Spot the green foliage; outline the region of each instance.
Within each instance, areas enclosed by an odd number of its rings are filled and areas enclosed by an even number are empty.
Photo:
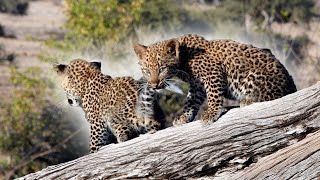
[[[311,0],[294,0],[290,1],[278,0],[273,1],[255,0],[223,0],[214,8],[210,8],[201,10],[196,7],[188,8],[184,8],[184,6],[179,6],[178,2],[169,0],[155,0],[151,1],[143,0],[132,0],[128,1],[118,0],[93,0],[89,1],[85,0],[66,0],[66,9],[67,19],[66,28],[67,32],[64,42],[48,41],[47,44],[64,49],[78,49],[82,50],[92,46],[99,47],[107,46],[111,49],[117,44],[124,43],[137,38],[137,29],[144,28],[143,30],[159,32],[164,32],[164,34],[169,34],[177,32],[183,32],[190,27],[193,30],[197,29],[206,32],[213,32],[212,27],[229,22],[239,24],[243,24],[245,19],[245,15],[250,15],[257,24],[264,22],[264,17],[262,12],[266,12],[271,19],[281,22],[296,21],[307,21],[313,16],[311,9],[315,3]],[[119,51],[116,47],[114,51]]]
[[[166,32],[176,30],[182,27],[182,24],[185,20],[185,13],[180,9],[174,1],[166,0],[152,0],[154,1],[138,0],[123,1],[117,0],[93,0],[89,1],[83,0],[66,0],[67,23],[66,26],[67,32],[65,40],[65,44],[67,48],[74,46],[82,48],[89,45],[100,46],[104,45],[106,41],[116,43],[127,41],[132,38],[137,38],[136,29],[143,26],[151,30],[160,29]],[[58,46],[63,47],[61,45],[55,44]]]
[[[35,131],[37,131],[42,128],[41,124],[36,120],[39,113],[39,109],[34,106],[38,105],[40,108],[43,104],[38,97],[44,96],[44,92],[45,86],[44,82],[38,79],[34,79],[29,77],[25,74],[19,72],[15,69],[12,68],[12,74],[15,74],[11,78],[12,83],[15,85],[15,89],[13,91],[14,96],[13,96],[9,106],[7,106],[7,110],[8,114],[1,125],[5,125],[10,124],[9,128],[4,135],[0,137],[0,147],[5,150],[8,150],[14,147],[19,146],[30,145],[26,148],[32,148],[27,140],[30,136],[28,133]],[[24,72],[32,76],[41,69],[31,68]],[[2,129],[8,128],[9,127],[3,127]],[[20,136],[22,138],[16,138]]]
[[[93,0],[89,1],[85,0],[66,0],[68,16],[68,19],[66,27],[70,30],[68,33],[68,37],[79,39],[83,38],[88,39],[98,40],[99,39],[103,40],[108,39],[120,40],[125,35],[132,31],[133,27],[131,26],[136,20],[140,18],[141,6],[144,0],[134,0],[127,3],[123,3],[116,0],[110,0],[106,1],[102,0]]]
[[[83,154],[80,150],[79,146],[69,145],[60,146],[59,144],[75,130],[71,126],[63,117],[62,112],[57,110],[54,106],[48,99],[51,92],[47,87],[53,86],[44,79],[42,70],[38,67],[32,67],[22,72],[14,68],[11,69],[11,82],[14,87],[11,94],[10,101],[3,98],[0,109],[3,110],[0,119],[0,145],[1,153],[5,153],[10,154],[9,162],[2,160],[0,170],[0,174],[17,177],[28,173],[37,171],[49,165],[67,161],[76,158]],[[38,155],[44,152],[48,152],[42,155]]]
[[[61,61],[65,59],[68,59],[68,55],[70,55],[66,52],[62,53],[58,53],[54,54],[46,52],[43,52],[39,54],[38,57],[40,61],[46,63],[50,63],[52,66],[52,63],[56,63]]]
[[[177,6],[177,4],[172,1],[168,0],[155,0],[153,1],[146,1],[142,4],[141,11],[140,19],[137,21],[135,26],[146,26],[150,28],[150,30],[160,30],[164,31],[168,33],[175,31],[181,30],[190,17],[188,16],[187,12],[181,9]]]
[[[266,6],[269,10],[275,17],[275,20],[280,22],[297,21],[304,22],[308,22],[313,15],[311,9],[314,5],[314,1],[312,0],[293,0],[289,1],[281,0],[277,0],[275,1],[270,1],[270,4],[266,4],[268,5]]]

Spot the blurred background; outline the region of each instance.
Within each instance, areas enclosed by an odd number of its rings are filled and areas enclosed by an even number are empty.
[[[270,48],[275,55],[287,67],[294,78],[298,89],[310,86],[320,80],[320,0],[275,0],[271,1],[259,0],[80,0],[0,0],[0,179],[11,179],[40,170],[45,167],[74,159],[84,155],[88,152],[89,133],[88,126],[81,109],[69,107],[62,89],[52,68],[53,63],[61,62],[66,63],[74,58],[82,58],[102,61],[103,73],[113,76],[121,76],[128,75],[138,79],[142,75],[131,45],[138,42],[147,45],[160,40],[176,37],[188,33],[196,33],[202,35],[208,39],[230,39],[252,44],[259,47]],[[168,118],[172,119],[183,103],[184,95],[164,92],[160,100],[162,106]],[[181,86],[186,92],[186,85]]]

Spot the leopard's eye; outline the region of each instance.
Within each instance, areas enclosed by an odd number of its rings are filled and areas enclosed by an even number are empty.
[[[159,68],[159,72],[163,72],[163,71],[167,69],[165,68],[167,67],[163,66]]]
[[[149,70],[147,69],[142,69],[142,73],[147,76],[150,76]]]

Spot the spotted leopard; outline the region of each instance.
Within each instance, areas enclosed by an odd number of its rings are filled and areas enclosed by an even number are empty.
[[[119,143],[130,139],[141,133],[151,133],[163,128],[164,116],[157,102],[157,95],[155,90],[149,87],[142,81],[137,81],[130,77],[118,77],[112,78],[111,76],[105,75],[101,72],[101,62],[90,62],[80,59],[76,59],[71,61],[69,65],[63,64],[57,64],[53,66],[60,78],[69,103],[71,106],[81,106],[85,113],[86,118],[90,125],[90,152],[95,152],[102,146],[110,143],[110,136],[114,135]]]
[[[148,46],[137,44],[133,47],[138,58],[141,69],[150,86],[157,88],[163,88],[167,79],[176,76],[189,83],[189,92],[182,113],[174,120],[174,124],[176,125],[193,121],[197,114],[201,106],[207,98],[208,108],[202,115],[201,120],[207,123],[216,121],[220,117],[222,110],[223,98],[226,97],[240,101],[241,107],[257,102],[273,100],[287,95],[296,91],[296,87],[292,77],[291,77],[286,69],[270,50],[256,47],[231,40],[214,40],[210,41],[201,36],[193,34],[188,34],[179,37],[154,43]]]

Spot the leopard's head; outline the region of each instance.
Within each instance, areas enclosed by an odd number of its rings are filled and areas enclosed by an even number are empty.
[[[89,87],[88,86],[88,82],[89,78],[92,78],[97,72],[98,71],[100,72],[101,67],[101,63],[99,62],[88,62],[84,60],[78,59],[76,59],[71,61],[69,65],[63,64],[54,64],[53,67],[54,69],[57,73],[60,79],[60,81],[65,92],[67,97],[68,103],[72,106],[82,106],[82,99],[84,98],[86,91]]]
[[[166,85],[166,81],[176,74],[174,72],[181,61],[179,61],[180,51],[180,46],[178,40],[174,39],[169,40],[163,41],[155,43],[148,46],[140,45],[142,44],[137,44],[133,46],[135,52],[138,58],[141,69],[144,76],[147,80],[148,85],[154,88],[162,88]]]

